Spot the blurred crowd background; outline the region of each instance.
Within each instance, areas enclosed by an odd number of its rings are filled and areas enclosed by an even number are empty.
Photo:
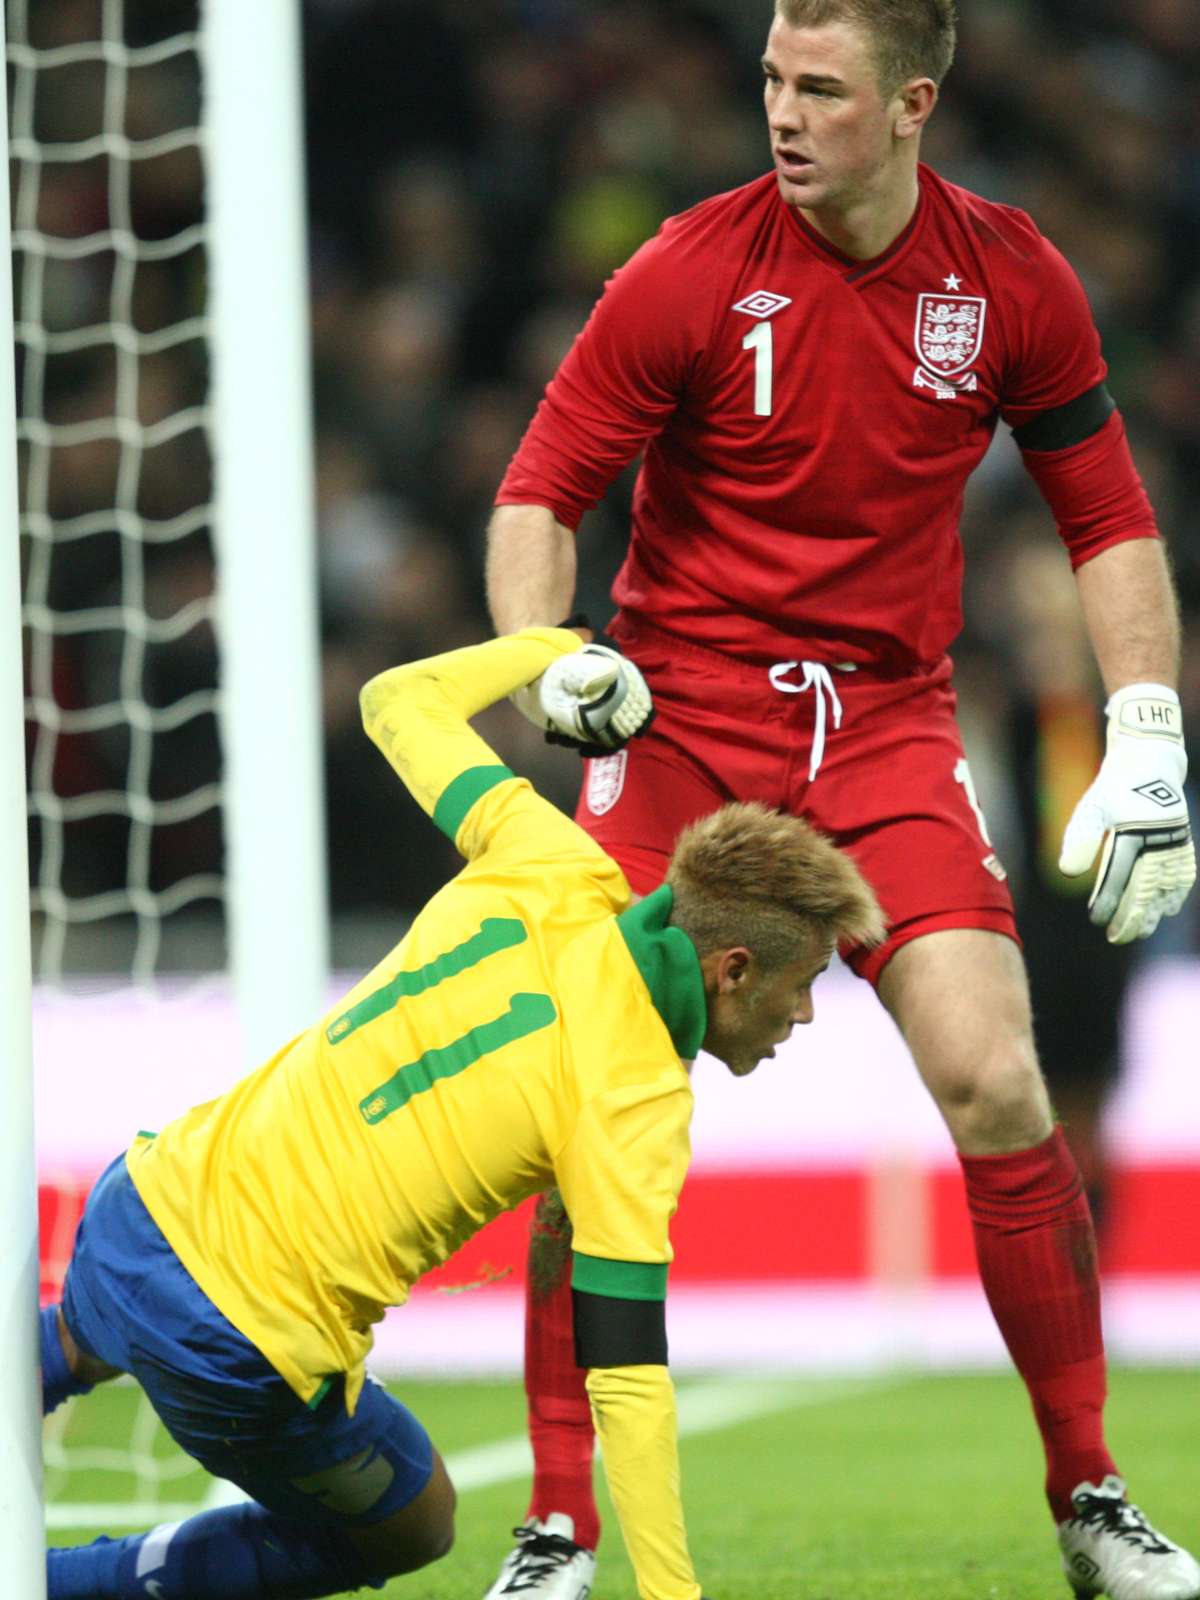
[[[496,485],[540,394],[607,277],[668,214],[762,173],[768,162],[758,64],[771,8],[732,0],[442,1],[319,0],[306,8],[315,360],[329,700],[331,819],[350,811],[374,783],[364,764],[351,690],[380,661],[487,629],[480,581],[484,529]],[[1029,210],[1080,271],[1096,311],[1116,393],[1178,568],[1192,623],[1187,684],[1193,726],[1200,727],[1200,532],[1194,514],[1200,483],[1200,10],[1189,0],[1070,0],[1065,4],[978,0],[962,7],[959,56],[926,139],[925,158],[950,179]],[[969,552],[968,627],[958,653],[970,751],[1002,854],[1023,889],[1064,898],[1048,845],[1079,769],[1095,766],[1097,689],[1073,610],[1073,589],[1047,512],[1004,438],[977,478],[963,532]],[[626,538],[630,473],[580,530],[585,607],[598,618]],[[334,883],[342,903],[378,891],[379,875],[343,855]],[[555,762],[556,794],[571,804],[576,772]],[[1069,892],[1071,929],[1082,923],[1077,894]]]
[[[609,274],[673,211],[761,174],[769,164],[758,65],[771,6],[733,0],[306,0],[304,9],[317,471],[331,887],[335,912],[401,915],[441,883],[454,861],[361,736],[355,700],[360,682],[384,665],[487,635],[482,544],[494,490],[544,387]],[[925,158],[949,179],[1030,211],[1083,277],[1101,330],[1116,395],[1176,564],[1187,621],[1186,724],[1200,749],[1200,81],[1200,6],[1190,0],[966,0],[957,57],[924,145]],[[1056,1028],[1093,1070],[1112,1042],[1088,1036],[1075,982],[1119,986],[1128,965],[1087,930],[1080,895],[1053,867],[1061,825],[1100,757],[1099,692],[1052,521],[1002,436],[974,481],[962,534],[968,550],[967,629],[957,651],[965,733],[984,808],[1021,904],[1047,1038]],[[203,172],[195,149],[132,164],[131,219],[141,239],[165,238],[203,216]],[[208,458],[200,431],[143,453],[136,501],[141,515],[168,519],[204,498]],[[129,75],[124,131],[143,139],[197,117],[196,62],[183,56]],[[103,160],[43,170],[38,225],[72,236],[104,228],[114,202]],[[39,74],[35,124],[44,139],[88,138],[104,115],[103,70],[94,64]],[[203,309],[203,251],[139,267],[131,301],[136,326],[152,332]],[[46,490],[51,518],[73,518],[113,503],[117,446],[103,442],[56,451]],[[54,606],[93,604],[120,588],[121,538],[118,531],[55,548],[50,591]],[[581,528],[582,605],[599,621],[626,536],[630,473]],[[205,529],[146,552],[150,610],[168,616],[211,586],[211,551]],[[112,352],[84,350],[50,365],[46,415],[69,422],[113,411]],[[146,424],[204,397],[204,349],[194,341],[142,359],[137,409]],[[108,315],[112,262],[55,263],[43,290],[50,325],[83,326]],[[146,657],[146,696],[163,705],[216,679],[212,634],[200,626]],[[562,804],[573,806],[579,766],[501,708],[487,732]],[[111,640],[84,636],[59,638],[53,674],[62,705],[88,705],[119,670]],[[159,744],[155,779],[164,795],[189,791],[217,770],[212,720],[200,717]],[[54,782],[70,793],[121,782],[121,732],[60,739]],[[92,893],[123,868],[119,821],[94,819],[67,854],[67,884]],[[210,812],[164,834],[154,865],[161,878],[220,863],[219,817]],[[101,0],[31,0],[27,37],[40,48],[96,36]],[[126,0],[126,42],[140,45],[195,25],[194,0]],[[1200,948],[1200,896],[1152,948],[1190,953]]]

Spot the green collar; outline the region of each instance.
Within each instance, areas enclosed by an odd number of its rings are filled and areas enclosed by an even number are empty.
[[[666,925],[674,901],[671,886],[665,885],[618,915],[615,921],[645,982],[653,1004],[670,1033],[675,1048],[682,1059],[691,1059],[698,1053],[707,1028],[707,1005],[699,959],[692,941],[681,929]]]

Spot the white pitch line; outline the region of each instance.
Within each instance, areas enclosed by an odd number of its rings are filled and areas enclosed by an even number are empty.
[[[679,1431],[682,1438],[720,1430],[781,1410],[823,1405],[892,1385],[886,1379],[800,1380],[784,1379],[722,1379],[685,1384],[677,1388]],[[215,1480],[207,1497],[201,1502],[166,1504],[149,1502],[134,1504],[58,1504],[47,1508],[46,1528],[136,1528],[185,1518],[199,1511],[239,1503],[246,1498],[240,1489],[225,1480]],[[531,1476],[532,1458],[528,1437],[521,1434],[450,1454],[445,1459],[446,1468],[459,1493]]]
[[[726,1379],[686,1385],[676,1390],[680,1436],[697,1435],[733,1426],[755,1417],[791,1407],[829,1403],[877,1385],[863,1381],[818,1383],[783,1379],[776,1381]],[[446,1456],[446,1470],[460,1493],[532,1475],[533,1463],[529,1441],[524,1434]]]

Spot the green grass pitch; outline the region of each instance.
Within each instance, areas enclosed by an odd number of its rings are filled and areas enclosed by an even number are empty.
[[[760,1413],[748,1420],[700,1423],[680,1444],[689,1532],[699,1577],[713,1600],[1068,1600],[1040,1487],[1041,1455],[1024,1392],[1014,1376],[901,1377],[856,1383],[787,1378],[755,1381]],[[1200,1541],[1200,1474],[1194,1440],[1200,1386],[1189,1372],[1118,1371],[1111,1382],[1108,1434],[1136,1499],[1165,1532],[1194,1548]],[[143,1500],[152,1487],[169,1504],[202,1503],[211,1481],[147,1433],[138,1449],[163,1453],[139,1478],[104,1465],[73,1465],[131,1440],[139,1398],[132,1388],[109,1387],[72,1404],[65,1469],[51,1449],[46,1493],[59,1521],[73,1507]],[[385,1596],[418,1600],[471,1600],[490,1584],[512,1526],[524,1515],[526,1480],[511,1476],[466,1490],[460,1497],[457,1547],[441,1565],[388,1585]],[[494,1383],[400,1384],[395,1390],[419,1413],[447,1457],[521,1434],[524,1398],[518,1381]],[[598,1471],[605,1530],[595,1600],[636,1600],[631,1575]],[[102,1529],[53,1526],[53,1543],[82,1543]],[[680,1381],[682,1410],[690,1390],[720,1390],[721,1379]],[[747,1386],[730,1379],[734,1417]]]

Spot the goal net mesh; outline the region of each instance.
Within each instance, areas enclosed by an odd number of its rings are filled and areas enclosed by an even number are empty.
[[[200,13],[194,0],[7,0],[19,457],[36,1048],[38,1008],[72,1003],[81,980],[128,987],[130,1010],[161,1001],[181,969],[217,971],[225,966],[211,503]],[[93,1399],[70,1403],[48,1421],[45,1448],[50,1525],[72,1528],[155,1520],[177,1477],[193,1470],[170,1446],[139,1392],[129,1388],[104,1398],[98,1422],[86,1420]],[[43,1300],[57,1299],[82,1204],[97,1167],[39,1119],[39,1178]],[[103,1071],[109,1063],[88,1042],[87,1011],[78,1016],[80,1070]]]

